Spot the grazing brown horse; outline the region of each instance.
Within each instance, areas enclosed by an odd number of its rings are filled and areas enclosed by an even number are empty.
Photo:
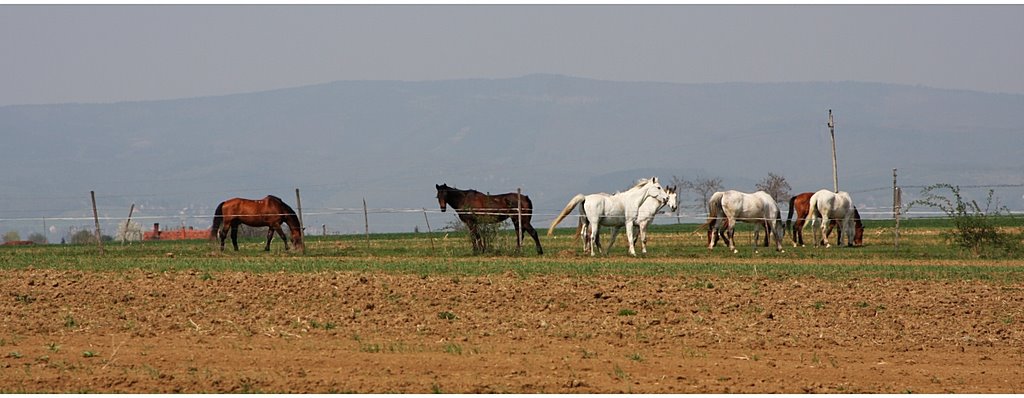
[[[211,239],[219,237],[221,251],[224,250],[225,240],[229,229],[234,250],[238,252],[237,235],[238,224],[243,224],[255,227],[269,227],[264,251],[268,251],[275,232],[279,234],[284,243],[285,250],[289,249],[288,240],[281,227],[281,223],[286,223],[289,228],[295,248],[304,251],[302,229],[296,212],[279,198],[271,195],[259,200],[255,200],[240,198],[233,198],[220,203],[216,209],[211,230]]]
[[[532,203],[527,195],[522,195],[515,193],[509,193],[497,195],[489,195],[473,190],[462,190],[450,187],[445,184],[439,185],[435,184],[439,205],[442,212],[446,211],[446,206],[451,206],[457,213],[459,218],[467,227],[472,237],[474,254],[483,252],[486,247],[486,243],[480,234],[478,228],[478,224],[498,223],[510,218],[515,228],[518,251],[522,244],[522,231],[528,232],[535,242],[537,254],[543,254],[543,250],[537,233],[530,223],[532,216]],[[518,216],[521,212],[522,226]]]
[[[797,216],[795,224],[792,224],[792,238],[794,247],[799,246],[804,246],[804,242],[802,233],[810,208],[810,199],[814,192],[806,192],[791,197],[789,209],[785,228],[789,229],[791,225],[791,221],[795,212]],[[859,213],[854,206],[854,221],[855,225],[854,246],[863,246],[863,225]],[[826,235],[827,237],[838,224],[838,220],[830,220]],[[819,243],[824,244],[824,236]],[[840,227],[839,232],[840,239],[842,232]]]

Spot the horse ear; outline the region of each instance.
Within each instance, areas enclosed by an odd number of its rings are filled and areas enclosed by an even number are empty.
[[[442,189],[441,188],[441,186],[436,184],[435,183],[435,188],[438,190]]]
[[[657,177],[655,176],[654,175],[651,179],[652,182],[655,183],[659,183]]]

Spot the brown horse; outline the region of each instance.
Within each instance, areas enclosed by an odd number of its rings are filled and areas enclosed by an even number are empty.
[[[528,232],[535,242],[537,254],[543,254],[543,250],[537,233],[530,223],[532,216],[532,203],[528,196],[515,193],[509,193],[497,195],[489,195],[473,190],[462,190],[450,187],[445,184],[439,185],[435,184],[439,205],[442,212],[446,211],[446,206],[451,206],[457,213],[460,220],[467,226],[472,238],[474,254],[481,253],[485,250],[486,244],[478,229],[478,224],[498,223],[510,218],[516,231],[517,243],[517,251],[522,247],[522,231]],[[522,226],[518,219],[521,212]]]
[[[810,208],[810,199],[814,192],[806,192],[791,197],[789,210],[786,223],[786,229],[790,228],[792,218],[795,212],[797,216],[795,224],[792,224],[792,238],[794,247],[804,245],[802,233]],[[858,211],[854,207],[854,221],[855,225],[854,246],[863,246],[863,224]],[[827,237],[838,224],[838,220],[830,220],[826,235]],[[840,239],[842,234],[841,227],[838,232]],[[819,243],[824,244],[824,236]]]
[[[304,251],[302,228],[295,211],[278,197],[269,195],[260,200],[255,200],[240,198],[233,198],[220,203],[216,209],[211,232],[211,239],[219,237],[221,251],[224,250],[225,240],[229,229],[234,250],[238,252],[237,235],[238,224],[243,224],[255,227],[269,227],[264,251],[269,251],[271,242],[276,231],[284,242],[285,251],[289,249],[288,240],[281,227],[281,223],[286,223],[289,228],[294,245],[298,249]]]

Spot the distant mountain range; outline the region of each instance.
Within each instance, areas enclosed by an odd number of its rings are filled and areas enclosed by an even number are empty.
[[[542,214],[556,213],[574,193],[619,190],[641,177],[721,177],[727,188],[751,191],[770,171],[787,178],[794,193],[832,187],[831,148],[826,122],[829,108],[835,112],[840,188],[852,192],[860,207],[891,207],[892,168],[898,168],[900,185],[917,187],[939,182],[966,185],[1018,185],[996,190],[1003,206],[1024,209],[1024,130],[1019,119],[1024,112],[1024,96],[857,82],[688,84],[603,81],[553,75],[531,75],[518,78],[433,81],[350,81],[227,96],[124,103],[0,106],[0,158],[5,169],[0,179],[0,229],[36,230],[39,218],[92,216],[87,193],[95,189],[103,216],[124,219],[131,202],[141,205],[136,217],[173,226],[183,224],[206,227],[215,204],[232,196],[260,197],[271,192],[294,203],[294,188],[300,188],[307,226],[346,232],[362,231],[362,199],[373,209],[436,209],[434,183],[497,193],[523,188]],[[422,229],[423,216],[376,210],[372,229],[377,232]],[[441,225],[455,217],[431,214]],[[694,197],[687,194],[683,204],[694,205]]]

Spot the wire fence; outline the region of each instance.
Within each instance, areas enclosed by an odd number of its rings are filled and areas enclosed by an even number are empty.
[[[451,208],[444,212],[435,205],[428,207],[409,208],[397,207],[349,207],[331,206],[307,207],[298,209],[304,225],[304,235],[341,235],[386,232],[404,232],[455,229],[460,222]],[[78,231],[94,229],[94,223],[100,223],[102,235],[114,235],[114,231],[128,225],[129,207],[102,206],[96,218],[86,200],[81,200],[83,207],[69,210],[20,210],[0,209],[0,233],[12,230],[26,231],[31,234],[40,232],[50,242],[66,239]],[[191,229],[209,229],[213,219],[213,207],[197,206],[188,213],[162,208],[148,208],[131,216],[130,221],[141,224],[159,224],[168,231]],[[680,204],[674,212],[665,207],[654,217],[654,224],[702,224],[708,219],[705,206],[690,201]],[[895,215],[892,206],[861,206],[857,208],[863,220],[895,220]],[[560,208],[536,208],[529,212],[534,228],[545,228],[558,217]],[[904,202],[899,215],[903,220],[926,218],[949,218],[945,212],[925,208],[909,209]],[[124,199],[156,197],[161,195],[110,195],[96,194],[99,199],[116,199],[123,203]],[[1021,188],[1024,184],[995,184],[991,185],[962,185],[961,188]],[[496,215],[509,215],[509,210],[476,209],[477,214]],[[851,193],[865,193],[892,189],[892,186],[851,191]],[[18,212],[27,213],[52,212],[55,216],[17,216]],[[788,211],[788,202],[779,205],[784,220]],[[560,224],[564,228],[576,227],[571,219]],[[1009,214],[1024,214],[1024,210],[1009,210]],[[925,186],[911,185],[900,188],[924,188]],[[63,199],[83,199],[80,197],[64,197]]]

